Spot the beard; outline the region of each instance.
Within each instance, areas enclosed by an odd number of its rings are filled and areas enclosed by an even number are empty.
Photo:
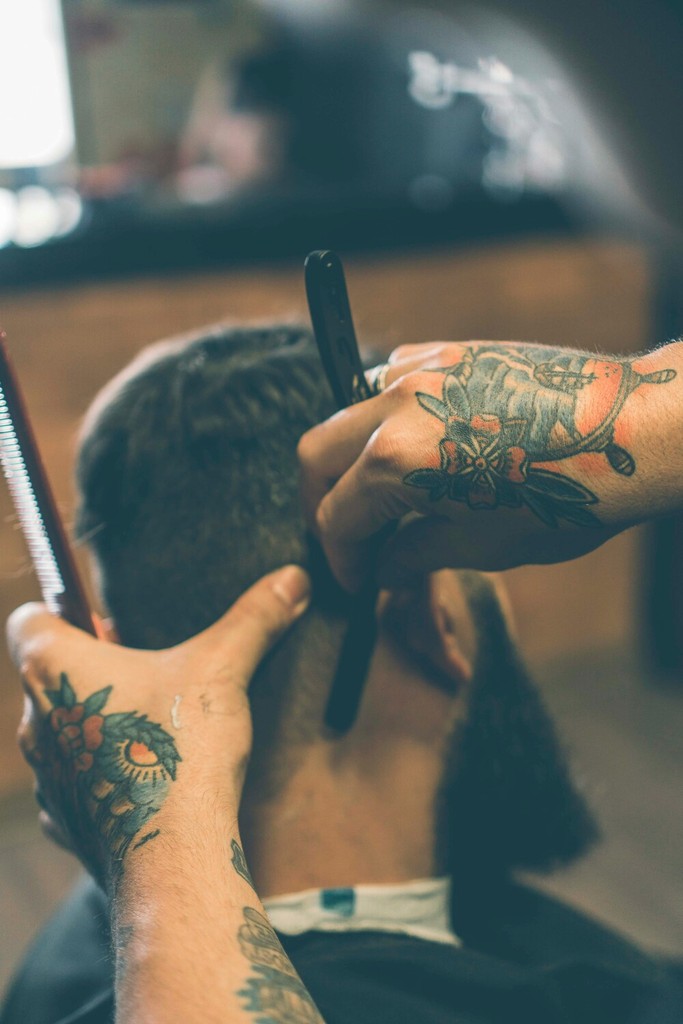
[[[495,880],[506,880],[514,870],[548,871],[576,860],[592,846],[599,834],[595,819],[573,779],[555,727],[509,633],[499,602],[489,581],[475,573],[463,572],[460,576],[474,620],[478,642],[467,717],[453,734],[438,800],[437,825],[437,848],[439,867],[448,874],[465,878],[472,889],[490,888]]]

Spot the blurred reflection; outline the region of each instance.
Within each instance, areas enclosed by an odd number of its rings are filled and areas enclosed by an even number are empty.
[[[452,62],[442,64],[431,52],[415,51],[409,54],[411,77],[409,92],[415,101],[428,109],[438,110],[448,107],[461,95],[476,96],[482,103],[484,124],[499,141],[487,154],[483,163],[483,184],[487,186],[520,189],[530,184],[549,189],[557,187],[564,183],[566,175],[566,162],[562,135],[557,117],[540,90],[512,72],[499,58],[480,58],[476,69],[463,68]]]
[[[429,210],[445,209],[466,191],[488,188],[512,198],[524,191],[555,192],[570,185],[586,154],[579,154],[575,114],[568,116],[567,90],[557,87],[558,70],[537,46],[496,15],[438,13],[421,7],[399,8],[379,2],[361,5],[335,1],[321,6],[220,0],[193,4],[151,5],[116,0],[64,0],[76,113],[81,189],[90,197],[136,196],[154,204],[212,204],[250,198],[383,196]],[[517,60],[518,68],[499,50],[502,45]]]
[[[634,202],[624,175],[574,94],[563,70],[542,46],[501,14],[444,0],[406,5],[382,0],[329,0],[318,4],[292,0],[200,0],[147,3],[139,0],[61,0],[67,44],[66,50],[55,18],[50,44],[67,52],[76,141],[47,162],[23,157],[0,165],[0,186],[13,195],[0,212],[0,245],[34,247],[74,232],[90,246],[95,238],[103,265],[129,266],[134,252],[139,264],[181,263],[182,242],[174,247],[151,233],[177,230],[214,232],[210,244],[190,237],[187,260],[219,259],[225,251],[262,256],[323,244],[318,234],[326,217],[325,243],[344,247],[488,237],[510,231],[553,230],[577,222],[576,213],[629,215]],[[32,127],[35,154],[48,144],[31,112],[46,89],[44,76],[37,75],[12,98],[12,123]],[[23,60],[30,34],[3,43]],[[94,266],[89,256],[78,257],[82,268]]]
[[[285,51],[272,50],[247,56],[234,64],[207,68],[201,77],[187,124],[179,140],[176,186],[181,197],[191,202],[211,202],[245,188],[262,186],[282,179],[286,175],[285,154],[290,133],[290,113],[287,108],[287,83],[288,59]]]

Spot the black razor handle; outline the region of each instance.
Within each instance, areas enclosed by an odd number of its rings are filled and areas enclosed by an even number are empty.
[[[340,409],[372,397],[372,393],[366,381],[356,338],[341,259],[328,249],[310,253],[305,262],[305,280],[308,303],[315,337],[321,359],[336,402]],[[370,583],[357,595],[342,646],[325,713],[325,725],[336,734],[347,733],[356,720],[376,640],[377,629],[376,616],[377,588]]]
[[[336,403],[340,409],[373,396],[366,380],[356,338],[341,259],[336,254],[328,250],[313,251],[305,260],[305,277],[307,297],[314,333],[320,354]]]

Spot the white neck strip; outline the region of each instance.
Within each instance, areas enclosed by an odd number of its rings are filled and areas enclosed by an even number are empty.
[[[311,930],[338,932],[373,930],[403,933],[424,939],[459,946],[460,941],[450,928],[449,915],[451,885],[448,878],[418,880],[399,884],[360,885],[347,888],[317,889],[269,898],[263,902],[273,928],[285,935],[298,935]]]

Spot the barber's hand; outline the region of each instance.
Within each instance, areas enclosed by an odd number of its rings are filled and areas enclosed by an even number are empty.
[[[126,855],[155,837],[160,829],[222,816],[232,824],[236,819],[253,736],[246,688],[266,652],[306,609],[310,581],[298,567],[288,567],[259,580],[215,625],[184,643],[163,651],[132,650],[97,640],[49,614],[42,605],[26,605],[15,612],[8,622],[8,641],[13,658],[21,673],[27,702],[17,739],[35,774],[43,828],[59,842],[72,848],[91,872],[106,888],[120,876]]]
[[[406,345],[395,351],[382,371],[385,387],[378,396],[344,410],[305,434],[300,444],[303,496],[309,523],[320,538],[336,577],[348,590],[355,591],[372,570],[381,584],[392,587],[444,566],[496,571],[521,564],[563,561],[591,550],[652,508],[652,481],[635,467],[646,466],[655,447],[645,441],[654,419],[645,415],[649,404],[630,397],[634,393],[671,406],[680,401],[680,373],[671,367],[681,360],[674,346],[632,361],[537,345],[489,342]],[[401,520],[400,528],[386,539],[381,528]],[[664,475],[653,463],[652,474]],[[634,421],[632,409],[644,418]]]

